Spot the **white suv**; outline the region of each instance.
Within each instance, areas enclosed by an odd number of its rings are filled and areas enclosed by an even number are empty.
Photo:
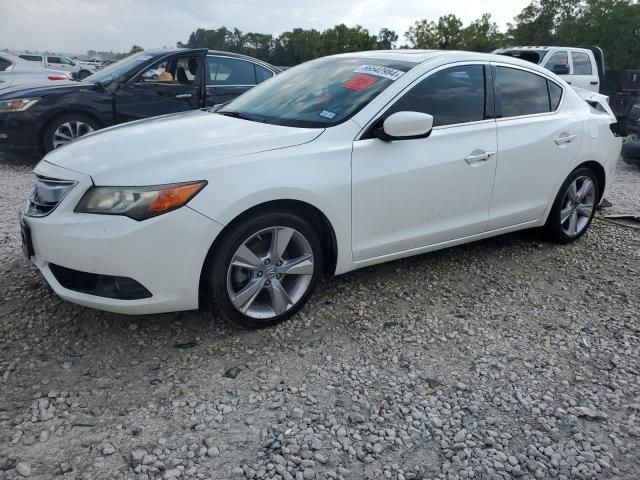
[[[96,71],[96,68],[84,62],[76,62],[66,57],[54,55],[24,54],[20,54],[19,57],[28,61],[39,62],[46,68],[70,72],[74,74],[74,78],[82,80]]]

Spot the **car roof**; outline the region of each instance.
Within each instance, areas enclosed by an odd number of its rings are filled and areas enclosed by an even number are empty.
[[[217,50],[212,50],[205,48],[176,48],[174,49],[156,50],[144,51],[145,54],[153,56],[163,56],[182,52],[189,53],[205,53],[208,55],[218,55],[246,60],[266,66],[273,70],[280,71],[279,68],[257,58],[237,53]]]
[[[419,64],[438,59],[442,63],[474,61],[493,62],[513,65],[518,66],[548,74],[549,71],[531,62],[511,57],[500,55],[465,51],[431,50],[397,49],[399,50],[377,50],[349,53],[334,55],[334,57],[350,57],[380,59],[386,59],[392,61],[407,61]]]

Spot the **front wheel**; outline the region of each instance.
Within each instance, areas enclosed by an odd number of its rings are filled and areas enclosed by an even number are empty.
[[[92,118],[86,115],[79,113],[69,113],[57,117],[52,120],[43,131],[41,141],[42,147],[45,153],[65,145],[76,139],[94,131],[100,128],[100,125]]]
[[[318,234],[309,222],[295,214],[286,212],[260,214],[242,222],[224,235],[219,246],[209,256],[205,270],[205,293],[210,299],[215,311],[224,317],[246,328],[260,328],[280,323],[295,314],[309,298],[321,273],[323,254]]]
[[[572,172],[563,184],[557,195],[545,226],[547,233],[551,239],[561,243],[566,243],[577,240],[586,232],[594,216],[599,198],[599,184],[596,176],[590,168],[582,167]]]

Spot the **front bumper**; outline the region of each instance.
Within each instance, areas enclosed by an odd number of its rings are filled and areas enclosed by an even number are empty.
[[[37,148],[39,145],[38,133],[41,127],[39,119],[32,114],[29,110],[22,112],[4,112],[0,113],[0,146],[11,146]]]
[[[55,166],[41,161],[36,170],[37,174],[53,178],[74,180],[79,182],[47,217],[23,217],[30,231],[34,254],[32,260],[58,295],[66,300],[86,306],[118,313],[141,314],[186,310],[198,308],[200,276],[205,258],[212,243],[222,229],[221,225],[187,207],[140,222],[125,217],[113,215],[79,214],[73,211],[79,200],[92,184],[91,177]],[[134,280],[150,292],[149,298],[129,299],[111,298],[87,293],[88,288],[69,289],[63,286],[54,273],[57,266],[106,278],[116,277]],[[67,286],[75,284],[64,282]]]

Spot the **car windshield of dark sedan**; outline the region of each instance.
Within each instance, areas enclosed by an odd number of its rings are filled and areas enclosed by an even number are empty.
[[[296,127],[319,128],[334,126],[347,120],[416,64],[412,62],[384,59],[348,57],[331,57],[308,62],[286,71],[261,84],[219,109],[215,113],[261,122]]]
[[[106,86],[125,75],[133,69],[145,62],[153,58],[153,56],[145,53],[146,52],[139,52],[139,53],[129,56],[87,77],[84,81],[96,83],[100,83],[104,86]]]

